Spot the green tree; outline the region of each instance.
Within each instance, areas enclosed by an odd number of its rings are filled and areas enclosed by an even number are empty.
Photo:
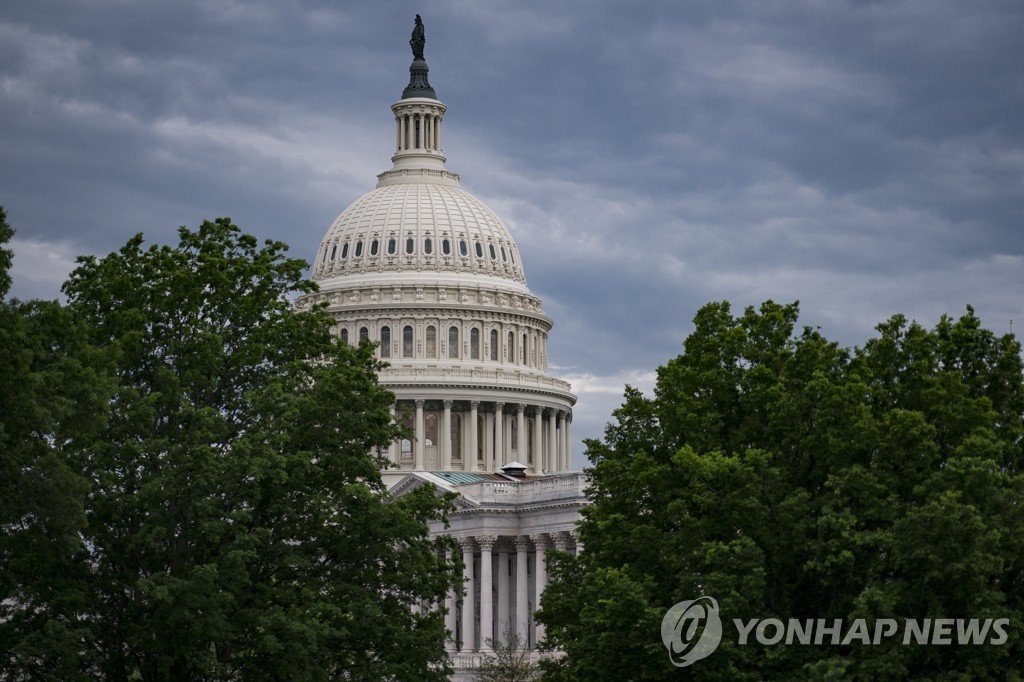
[[[541,668],[533,659],[529,647],[517,633],[506,631],[504,638],[487,638],[486,641],[492,652],[484,656],[482,663],[476,673],[477,682],[530,682],[539,678]]]
[[[937,680],[1018,679],[1024,655],[1024,482],[1021,475],[1024,391],[1020,344],[1011,336],[998,337],[982,327],[971,309],[957,321],[944,316],[932,331],[897,316],[878,326],[878,335],[859,349],[843,349],[810,327],[795,332],[799,307],[769,302],[734,317],[727,303],[712,303],[699,310],[682,354],[660,369],[652,399],[629,387],[602,441],[588,441],[590,500],[580,527],[583,554],[557,557],[538,618],[547,624],[547,642],[567,655],[545,663],[550,680],[659,680],[678,674],[660,640],[661,619],[672,604],[706,594],[718,600],[726,630],[719,649],[686,671],[706,680],[877,679]],[[1009,641],[1001,646],[903,646],[899,636],[876,646],[738,646],[732,618],[840,619],[1010,618]]]
[[[443,614],[409,606],[441,601],[457,579],[454,567],[444,560],[444,544],[429,539],[427,521],[444,516],[450,503],[425,489],[393,501],[387,496],[378,471],[384,460],[371,454],[400,433],[388,414],[394,396],[376,384],[377,363],[371,344],[354,348],[331,337],[329,317],[321,310],[298,312],[288,295],[316,290],[302,275],[306,263],[287,257],[285,245],[244,235],[226,218],[182,230],[178,247],[144,247],[141,235],[107,258],[83,258],[65,286],[70,311],[85,322],[90,342],[112,356],[115,385],[101,431],[68,454],[73,467],[88,483],[73,603],[51,606],[79,630],[60,644],[71,657],[63,679],[446,679]],[[44,670],[45,660],[25,656],[16,661],[27,674]]]
[[[81,529],[85,522],[83,505],[87,486],[84,477],[68,464],[70,455],[82,441],[94,439],[102,428],[106,402],[112,392],[107,355],[87,343],[87,329],[75,316],[55,302],[5,300],[11,282],[12,250],[2,247],[15,235],[0,207],[0,429],[0,671],[17,669],[19,660],[32,659],[52,677],[63,678],[70,652],[61,648],[81,632],[80,624],[62,614],[82,597],[75,580]]]

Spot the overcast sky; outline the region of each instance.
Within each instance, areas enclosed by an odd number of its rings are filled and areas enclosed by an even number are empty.
[[[931,327],[943,312],[958,315],[971,303],[987,326],[999,333],[1024,328],[1024,7],[1022,0],[846,1],[842,0],[654,1],[447,0],[350,3],[210,0],[34,0],[0,4],[0,200],[16,230],[14,296],[54,298],[78,254],[106,254],[140,231],[152,242],[176,242],[176,228],[227,214],[249,233],[286,240],[295,254],[310,260],[331,221],[389,168],[394,139],[391,109],[407,83],[413,15],[423,14],[431,84],[447,107],[443,141],[449,169],[502,217],[519,245],[530,286],[555,322],[549,345],[552,374],[571,380],[578,395],[573,436],[599,436],[626,383],[650,389],[655,368],[679,353],[695,311],[707,301],[729,299],[736,310],[769,299],[801,302],[802,322],[849,346],[864,343],[876,324],[898,311]]]

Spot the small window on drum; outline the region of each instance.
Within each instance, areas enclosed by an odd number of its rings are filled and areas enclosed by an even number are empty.
[[[397,244],[395,238],[388,239],[387,252],[390,255],[395,255],[397,248]]]
[[[432,241],[429,237],[424,240],[424,254],[428,255],[432,254]]]
[[[490,258],[493,260],[496,260],[496,252],[493,244],[490,244],[489,247]]]
[[[342,328],[340,334],[341,340],[347,344],[349,340],[349,336],[347,328]]]
[[[507,262],[507,257],[505,248],[502,245],[501,250],[502,260],[503,262]]]
[[[413,358],[413,328],[410,326],[405,326],[403,329],[402,356],[406,358]]]
[[[449,328],[448,341],[448,358],[459,358],[459,331],[457,327],[453,326]]]
[[[355,248],[354,256],[357,258],[362,256],[362,252],[363,242],[361,241],[357,241]]]
[[[370,251],[370,256],[377,256],[379,249],[379,240],[375,239],[371,242]]]
[[[494,361],[498,361],[498,334],[497,330],[492,329],[490,332],[490,360]]]
[[[460,255],[464,257],[468,256],[468,251],[467,244],[465,240],[460,240],[459,247]]]
[[[475,327],[471,329],[470,336],[470,359],[480,359],[480,333],[479,329]]]
[[[360,343],[368,340],[369,336],[369,331],[367,327],[361,327],[359,331],[359,339]]]
[[[406,242],[406,253],[411,255],[414,251],[415,242],[413,238],[408,238]]]
[[[383,358],[389,358],[391,355],[391,331],[389,326],[385,326],[381,328],[380,337],[380,356]]]
[[[446,256],[451,254],[451,247],[450,242],[447,238],[442,241],[442,253]]]
[[[475,243],[475,248],[476,256],[479,258],[483,258],[483,251],[482,246],[479,241]]]
[[[348,243],[345,243],[342,248],[341,257],[342,260],[347,259],[348,255]]]

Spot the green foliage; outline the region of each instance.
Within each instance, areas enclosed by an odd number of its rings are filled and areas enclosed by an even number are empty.
[[[506,632],[504,638],[494,639],[488,637],[486,641],[493,653],[485,655],[481,664],[476,673],[476,682],[528,682],[538,679],[540,674],[540,667],[532,660],[530,648],[516,632]]]
[[[409,604],[442,600],[456,580],[455,568],[443,559],[443,547],[428,538],[427,521],[443,516],[450,504],[426,489],[394,501],[387,496],[378,471],[384,461],[370,454],[399,434],[388,413],[394,396],[376,384],[377,361],[369,343],[356,348],[334,341],[324,311],[296,312],[287,296],[316,287],[302,278],[305,262],[286,257],[283,243],[260,244],[223,218],[192,231],[182,228],[178,247],[143,247],[141,235],[105,259],[83,258],[65,286],[70,313],[85,324],[82,337],[110,358],[113,386],[96,433],[65,451],[70,467],[85,483],[77,554],[62,594],[75,598],[42,603],[46,627],[29,628],[8,657],[8,666],[22,675],[49,674],[59,663],[62,679],[446,679],[443,614],[410,612]]]
[[[808,327],[796,333],[798,306],[768,302],[735,318],[725,302],[701,308],[682,354],[660,369],[653,399],[630,388],[603,441],[588,442],[590,501],[580,528],[583,555],[556,560],[539,618],[547,624],[548,645],[566,650],[566,657],[546,664],[550,680],[656,680],[678,675],[659,639],[660,619],[672,604],[704,594],[718,599],[726,631],[720,649],[687,671],[709,680],[811,679],[1015,679],[1024,657],[1024,454],[1024,380],[1020,345],[1012,336],[997,337],[982,327],[971,309],[957,321],[944,316],[932,331],[897,316],[878,326],[879,334],[860,349],[845,350]],[[1003,646],[902,646],[898,637],[878,646],[737,646],[732,618],[808,619],[1010,618],[1009,641]]]

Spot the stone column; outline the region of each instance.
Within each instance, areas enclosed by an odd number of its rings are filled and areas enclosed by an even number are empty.
[[[534,410],[533,428],[534,426],[534,436],[533,440],[534,446],[534,456],[533,467],[536,473],[542,473],[544,460],[544,448],[542,428],[542,408],[538,407]]]
[[[517,436],[518,440],[517,457],[518,461],[525,465],[527,458],[526,454],[528,447],[526,432],[525,404],[519,402],[517,412]]]
[[[414,468],[421,471],[424,467],[424,445],[425,435],[424,412],[424,400],[416,400],[415,427],[414,460]]]
[[[484,470],[489,473],[493,473],[495,468],[494,463],[494,454],[495,450],[494,445],[494,415],[491,413],[484,413]]]
[[[494,438],[495,456],[494,469],[498,469],[509,461],[506,458],[506,449],[504,441],[504,418],[503,411],[504,403],[498,401],[495,405],[494,426]]]
[[[516,551],[516,632],[523,647],[529,648],[529,629],[528,582],[527,578],[528,562],[528,554],[530,547],[529,539],[522,537],[517,537],[513,540]]]
[[[548,437],[547,460],[549,463],[550,471],[561,471],[558,454],[557,437],[556,410],[552,409],[548,409],[548,427],[547,425]]]
[[[470,466],[466,469],[470,471],[475,471],[479,470],[477,457],[478,455],[478,440],[479,436],[477,423],[478,415],[479,401],[470,401],[470,408],[469,454],[470,462]]]
[[[491,651],[492,647],[486,640],[494,638],[493,606],[492,601],[493,591],[492,570],[492,549],[498,537],[491,535],[477,536],[477,542],[481,555],[480,580],[480,650],[485,651]]]
[[[450,632],[445,644],[447,650],[453,652],[457,650],[456,634],[457,626],[457,595],[454,588],[449,591],[445,601],[445,606],[447,610],[445,617],[445,627]],[[449,563],[452,561],[453,555],[451,550],[446,551],[446,557]]]
[[[474,555],[475,545],[472,538],[460,538],[459,542],[462,549],[464,566],[464,581],[465,593],[463,601],[462,618],[462,631],[463,639],[461,651],[465,652],[476,651],[475,636],[475,591],[474,568]]]
[[[497,584],[498,596],[497,619],[497,638],[506,644],[509,636],[514,631],[513,624],[509,622],[510,608],[510,595],[508,549],[508,545],[503,541],[498,544],[498,569]]]
[[[441,425],[442,441],[442,466],[445,471],[451,470],[452,460],[451,418],[451,409],[453,405],[453,401],[446,399],[443,403],[443,424]]]
[[[565,450],[564,454],[565,466],[566,471],[572,471],[571,456],[572,441],[571,438],[571,420],[572,416],[570,411],[567,415],[565,422]]]
[[[535,549],[535,597],[534,610],[540,608],[541,597],[547,582],[546,559],[547,537],[542,534],[531,536]],[[544,625],[538,622],[535,624],[535,639],[538,644],[544,639]]]
[[[559,435],[558,454],[559,470],[568,472],[569,468],[566,464],[567,456],[566,457],[567,450],[566,431],[565,427],[567,423],[565,417],[566,413],[563,411],[558,411],[557,416],[557,427]]]

